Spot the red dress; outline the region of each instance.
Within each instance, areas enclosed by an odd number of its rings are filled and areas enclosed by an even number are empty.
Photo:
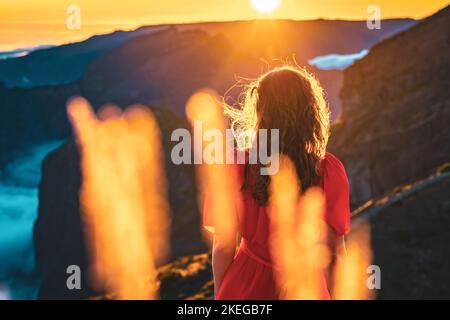
[[[242,239],[239,249],[232,263],[226,273],[216,298],[222,300],[276,300],[280,298],[274,276],[268,243],[270,222],[266,207],[260,207],[252,197],[250,192],[243,192],[241,208],[238,213],[239,229]],[[325,219],[338,235],[344,235],[349,231],[350,225],[349,192],[349,185],[345,170],[341,162],[329,152],[322,161],[320,170],[322,178],[322,186],[326,199],[326,208]],[[203,218],[205,227],[212,227],[208,206],[208,196],[204,203]],[[237,165],[239,184],[241,186],[244,173],[244,165]],[[329,295],[324,277],[324,299],[329,299]]]

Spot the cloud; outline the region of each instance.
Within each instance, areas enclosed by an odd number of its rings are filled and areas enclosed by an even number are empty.
[[[27,299],[32,298],[36,295],[38,281],[34,277],[34,254],[32,240],[32,228],[37,215],[38,199],[38,186],[41,175],[41,163],[46,154],[61,144],[61,141],[44,143],[29,149],[18,158],[3,168],[0,183],[0,285],[0,298],[4,295],[8,287],[12,298]]]
[[[331,54],[317,57],[309,60],[309,64],[315,66],[320,69],[325,70],[343,70],[351,65],[357,60],[361,59],[368,54],[368,50],[365,49],[360,52],[353,54]]]

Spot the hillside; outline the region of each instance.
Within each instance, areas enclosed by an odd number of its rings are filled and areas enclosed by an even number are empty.
[[[360,220],[369,220],[372,239],[372,248],[374,256],[373,264],[378,265],[381,270],[381,288],[378,299],[450,299],[450,276],[448,272],[450,265],[448,257],[448,244],[450,240],[450,181],[450,173],[446,164],[447,172],[439,173],[424,180],[398,188],[391,194],[375,201],[371,207],[361,210],[354,218],[353,227],[356,232]]]
[[[375,46],[365,58],[358,61],[344,72],[344,84],[341,94],[343,109],[341,121],[334,129],[330,147],[343,162],[348,172],[352,190],[352,202],[355,207],[370,199],[378,197],[386,193],[394,187],[430,174],[434,167],[450,160],[450,132],[447,127],[450,122],[450,60],[450,7],[447,7],[419,24]]]

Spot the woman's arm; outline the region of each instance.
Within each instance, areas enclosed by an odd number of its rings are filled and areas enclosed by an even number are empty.
[[[225,274],[232,262],[236,252],[236,234],[230,235],[218,234],[214,235],[212,255],[212,264],[214,280],[214,296],[216,296],[221,285]]]
[[[326,271],[326,278],[328,289],[332,296],[334,289],[333,277],[335,273],[336,264],[344,262],[347,256],[344,237],[339,235],[330,227],[328,227],[328,231],[327,240],[330,253],[331,257],[330,262]],[[331,298],[333,299],[333,295]]]

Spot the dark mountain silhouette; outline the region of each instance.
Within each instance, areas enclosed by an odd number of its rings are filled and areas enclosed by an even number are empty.
[[[68,83],[76,81],[83,75],[85,68],[91,61],[128,40],[136,36],[149,33],[161,29],[161,27],[144,27],[131,32],[117,31],[109,34],[94,36],[84,41],[35,51],[26,56],[12,59],[0,60],[0,81],[9,87],[29,87],[47,85],[54,85]]]
[[[359,229],[359,221],[367,219],[370,223],[371,241],[374,259],[373,264],[379,266],[381,271],[381,288],[378,299],[450,299],[450,277],[448,273],[450,263],[447,257],[448,249],[447,245],[450,240],[450,204],[449,199],[450,181],[449,162],[438,173],[418,182],[397,187],[393,192],[375,201],[371,201],[358,211],[353,224],[353,233]]]
[[[223,35],[211,36],[205,32],[196,30],[181,32],[174,28],[149,35],[137,37],[93,62],[88,68],[85,75],[80,81],[80,85],[87,95],[95,97],[100,104],[109,101],[118,101],[123,104],[132,101],[144,101],[152,103],[156,101],[165,101],[175,111],[180,115],[184,115],[184,106],[190,95],[197,90],[205,87],[209,87],[223,93],[235,82],[234,76],[238,71],[241,76],[256,76],[261,65],[257,59],[246,53],[242,53],[233,49],[230,42]]]
[[[379,30],[368,30],[364,21],[355,22],[326,20],[304,21],[251,21],[200,23],[177,25],[180,30],[190,29],[203,30],[212,35],[221,34],[225,35],[234,46],[248,52],[252,51],[257,56],[280,58],[278,54],[280,50],[286,54],[296,53],[299,58],[303,60],[319,55],[330,53],[354,53],[370,47],[385,38],[413,25],[416,21],[408,19],[383,20],[383,28]],[[4,82],[8,87],[25,87],[60,84],[73,82],[81,78],[86,67],[96,58],[135,37],[172,27],[167,25],[143,27],[130,32],[118,31],[110,34],[91,37],[84,41],[33,52],[27,56],[19,58],[0,61],[0,82]]]
[[[286,54],[295,53],[300,60],[308,60],[315,57],[331,53],[344,54],[356,53],[369,48],[387,38],[414,25],[417,21],[410,19],[391,19],[382,21],[382,28],[378,30],[369,30],[365,21],[324,20],[324,19],[305,21],[283,20],[265,20],[187,24],[178,26],[179,30],[192,29],[204,30],[213,35],[222,34],[228,38],[235,48],[243,51],[250,52],[259,57],[263,57],[267,59],[279,58]]]
[[[343,106],[342,121],[334,129],[331,145],[333,150],[345,164],[350,178],[353,204],[358,205],[369,199],[383,195],[396,186],[413,181],[429,174],[437,166],[450,160],[450,132],[447,127],[450,122],[450,60],[450,6],[442,10],[412,28],[376,45],[364,59],[358,61],[344,72],[344,86],[341,94]]]

